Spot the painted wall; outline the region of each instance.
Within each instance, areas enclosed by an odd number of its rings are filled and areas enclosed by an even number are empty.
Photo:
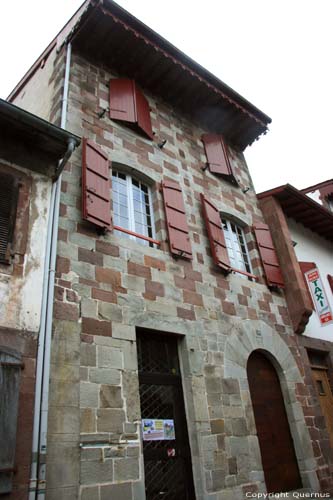
[[[39,117],[52,122],[55,123],[55,118],[52,113],[54,90],[54,81],[51,79],[57,58],[56,48],[54,48],[45,60],[44,65],[39,67],[33,76],[25,85],[12,102],[13,104],[34,114]]]
[[[333,295],[327,279],[327,274],[333,274],[333,244],[322,238],[300,224],[291,219],[288,219],[288,224],[290,231],[292,240],[298,243],[294,248],[296,255],[299,261],[315,262],[319,270],[320,274],[327,297],[333,313]],[[315,311],[314,311],[305,330],[304,335],[315,338],[324,340],[333,341],[333,323],[322,326]]]
[[[18,330],[25,330],[37,334],[39,330],[41,309],[41,303],[47,228],[51,189],[51,180],[45,176],[31,172],[25,171],[31,179],[31,196],[29,206],[29,222],[27,248],[20,264],[16,255],[11,265],[0,265],[0,327]],[[24,170],[14,166],[19,170]]]

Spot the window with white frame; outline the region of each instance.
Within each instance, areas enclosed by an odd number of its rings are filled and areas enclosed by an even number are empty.
[[[153,214],[150,188],[139,180],[127,174],[117,171],[112,171],[112,189],[113,211],[113,222],[115,229],[115,233],[135,240],[143,245],[152,246],[152,242],[142,238],[142,236],[149,238],[154,238],[153,219]],[[122,229],[117,230],[117,227]]]
[[[250,260],[243,229],[232,221],[222,218],[222,225],[224,233],[228,254],[230,260],[230,264],[233,269],[243,271],[247,273],[252,273],[250,262]]]

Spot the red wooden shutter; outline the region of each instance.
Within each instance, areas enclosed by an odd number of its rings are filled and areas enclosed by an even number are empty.
[[[332,292],[333,294],[333,276],[328,274],[327,276],[328,282],[330,286]]]
[[[313,301],[309,288],[308,283],[305,276],[305,273],[311,270],[316,268],[316,264],[313,262],[299,262],[300,267],[303,274],[303,279],[305,284],[306,290],[313,308],[314,310],[314,305]]]
[[[259,224],[254,227],[255,235],[267,282],[268,286],[280,287],[284,287],[284,283],[280,268],[279,262],[277,256],[271,236],[270,231],[268,225],[264,224]]]
[[[178,183],[171,181],[162,181],[162,190],[168,231],[170,250],[172,254],[185,258],[192,259],[192,254],[189,236],[189,230],[186,218],[186,214],[183,200],[182,191]]]
[[[140,90],[136,88],[136,100],[137,120],[139,128],[149,137],[147,138],[153,139],[153,134],[150,115],[150,110],[149,105],[147,100]]]
[[[138,89],[134,81],[129,79],[112,79],[110,82],[110,118],[116,120],[124,121],[131,124],[135,124],[134,128],[152,140],[153,136],[151,121],[149,105],[147,100],[139,88]]]
[[[214,263],[225,271],[229,272],[231,269],[230,262],[227,249],[219,211],[210,201],[206,199],[204,195],[200,193],[203,209],[203,214],[208,235]]]
[[[204,144],[207,160],[208,166],[211,173],[218,174],[223,176],[234,182],[236,182],[232,168],[229,159],[227,149],[222,136],[214,134],[205,134],[201,137]]]
[[[136,99],[135,94],[135,83],[133,80],[125,79],[111,79],[110,82],[110,118],[112,119],[124,121],[134,123],[137,121],[136,114],[136,107],[135,103]]]
[[[107,156],[96,144],[89,140],[84,138],[83,141],[82,167],[82,189],[83,211],[83,218],[93,223],[97,226],[107,229],[111,229],[110,189],[109,165],[109,161]]]

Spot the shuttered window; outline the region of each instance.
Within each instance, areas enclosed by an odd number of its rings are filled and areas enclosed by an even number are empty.
[[[244,275],[251,275],[252,273],[249,255],[246,243],[244,232],[240,226],[229,220],[222,218],[222,224],[226,245],[227,251],[229,256],[231,268],[236,272],[244,273]]]
[[[284,287],[284,283],[281,271],[280,266],[274,246],[268,225],[264,224],[259,224],[254,226],[254,230],[258,247],[259,252],[262,262],[268,286],[273,287]]]
[[[152,139],[153,135],[151,121],[149,105],[147,100],[140,89],[137,86],[134,80],[126,79],[112,79],[110,82],[110,119],[126,122],[129,126],[133,128],[150,139]]]
[[[219,175],[233,183],[237,183],[229,158],[228,149],[226,143],[221,135],[211,134],[204,134],[202,137],[202,141],[203,141],[207,159],[207,165],[211,173]]]
[[[96,144],[89,140],[83,138],[82,165],[82,190],[83,218],[97,226],[107,230],[111,230],[110,186],[109,169],[110,163],[107,156]]]
[[[152,206],[150,189],[145,184],[129,175],[118,171],[113,171],[112,176],[112,188],[113,216],[114,232],[118,234],[135,240],[140,244],[153,246],[154,231]]]
[[[227,273],[231,270],[231,266],[226,243],[219,211],[202,193],[201,198],[204,218],[209,240],[214,263]]]
[[[307,262],[301,261],[303,262],[299,262],[300,267],[303,274],[303,278],[306,290],[313,309],[314,309],[314,305],[311,293],[309,289],[309,287],[305,274],[306,273],[317,267],[315,263],[313,262]]]
[[[17,358],[10,354],[0,351],[0,444],[0,494],[10,493],[12,489],[12,479],[15,468],[15,453],[17,426],[19,391],[20,372],[22,366],[20,362]]]
[[[173,255],[185,258],[192,259],[192,253],[188,227],[182,191],[181,187],[177,182],[171,181],[162,181],[162,189],[167,226],[170,250]]]
[[[17,208],[18,184],[15,177],[9,174],[1,173],[0,176],[0,262],[3,263],[8,264],[10,261],[11,246],[13,237]]]

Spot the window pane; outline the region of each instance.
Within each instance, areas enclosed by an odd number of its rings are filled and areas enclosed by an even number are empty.
[[[238,226],[236,224],[225,219],[222,219],[222,225],[224,233],[226,244],[231,266],[236,269],[247,272],[251,273],[251,268],[249,262],[247,248],[244,236],[243,230]]]
[[[122,174],[116,171],[113,171],[112,179],[113,197],[114,224],[129,230],[146,236],[153,237],[152,220],[150,210],[150,201],[149,190],[147,186],[143,184],[139,180],[132,178],[128,175]],[[132,235],[117,231],[115,232],[125,237],[129,237],[144,245],[153,245],[148,242]]]

